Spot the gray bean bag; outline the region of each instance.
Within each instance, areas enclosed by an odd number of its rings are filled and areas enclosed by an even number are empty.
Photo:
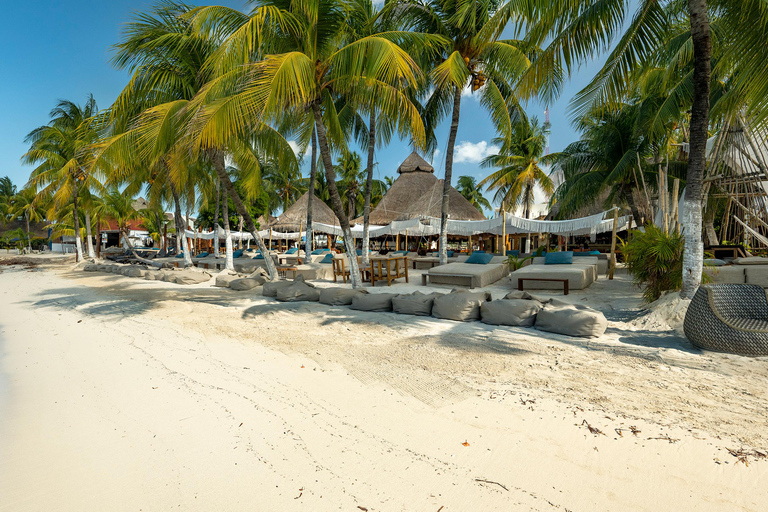
[[[483,302],[481,305],[481,322],[492,325],[519,326],[528,327],[533,326],[538,312],[543,306],[539,301],[528,299],[506,299],[497,301]]]
[[[299,282],[304,282],[304,278],[299,274],[293,281],[285,281],[281,280],[277,281],[267,282],[264,283],[262,291],[262,295],[268,297],[276,297],[278,289],[289,286],[294,283]],[[312,283],[306,283],[308,286],[313,287]]]
[[[146,269],[137,267],[132,267],[124,270],[123,275],[136,278],[139,277],[145,277],[148,271]]]
[[[310,286],[306,283],[301,281],[293,281],[290,286],[282,287],[277,290],[276,297],[277,301],[286,302],[319,301],[320,291],[314,287]]]
[[[607,321],[602,313],[582,305],[568,304],[558,301],[551,301],[538,312],[535,322],[535,328],[544,331],[572,336],[589,337],[601,336],[607,328]]]
[[[98,270],[98,265],[92,264],[87,264],[83,266],[83,271],[89,272],[93,272]]]
[[[387,312],[392,311],[392,299],[398,294],[386,293],[367,293],[354,295],[349,309],[364,311]]]
[[[367,290],[353,289],[334,287],[327,288],[320,289],[319,301],[320,303],[333,306],[351,305],[353,300],[354,296],[361,294],[368,294]]]
[[[211,274],[189,270],[182,270],[180,271],[172,271],[165,273],[164,280],[175,284],[184,285],[191,285],[203,283],[211,279]]]
[[[241,275],[222,273],[216,276],[215,285],[217,287],[230,287],[230,283],[235,280],[241,279]]]
[[[265,279],[258,277],[253,278],[242,278],[234,279],[229,282],[229,288],[236,291],[247,291],[262,285],[265,283]]]
[[[435,298],[432,310],[432,316],[436,318],[446,319],[458,321],[473,321],[481,319],[480,308],[482,303],[490,300],[490,293],[480,292],[453,292]]]
[[[507,294],[507,295],[503,298],[507,300],[512,299],[516,299],[533,300],[538,302],[544,304],[551,300],[535,295],[531,294],[525,291],[520,291],[516,290]]]
[[[436,297],[443,295],[439,293],[425,294],[417,291],[411,294],[402,294],[397,296],[392,299],[392,308],[395,313],[422,316],[430,316],[432,311],[433,303]]]

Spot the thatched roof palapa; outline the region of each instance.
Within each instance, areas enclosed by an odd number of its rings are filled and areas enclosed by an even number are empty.
[[[434,167],[428,163],[414,151],[403,162],[397,169],[399,175],[390,188],[370,215],[370,224],[375,225],[386,225],[396,220],[406,220],[423,216],[441,217],[442,192],[444,180],[438,180],[434,173]],[[452,220],[485,220],[484,215],[451,186],[449,194],[449,215]],[[354,224],[362,224],[364,220],[360,217],[354,220]]]
[[[308,191],[276,219],[277,220],[269,226],[277,231],[288,232],[297,232],[306,228],[307,212],[307,207],[309,196]],[[338,220],[333,212],[322,200],[315,196],[312,202],[312,212],[313,222],[328,224],[333,225],[338,225]]]

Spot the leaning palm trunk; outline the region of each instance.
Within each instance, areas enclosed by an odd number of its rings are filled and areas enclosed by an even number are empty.
[[[130,240],[129,234],[129,230],[121,227],[120,232],[126,245],[131,252],[135,259],[147,265],[153,266],[158,268],[162,268],[163,263],[156,262],[152,260],[146,259],[142,257],[136,252],[135,248]]]
[[[233,252],[233,247],[231,235],[231,231],[229,221],[228,201],[227,192],[225,191],[224,193],[222,206],[225,237],[226,259],[225,268],[230,271],[234,271]]]
[[[218,258],[220,255],[220,248],[219,233],[220,229],[219,222],[220,200],[220,181],[217,177],[216,184],[216,204],[214,212],[214,257]]]
[[[313,220],[312,215],[312,204],[314,199],[316,178],[317,174],[317,159],[316,155],[317,149],[317,140],[315,132],[313,128],[311,147],[311,155],[310,178],[308,194],[307,211],[305,246],[305,257],[308,262],[312,247],[312,243],[314,235],[312,225]]]
[[[362,287],[362,282],[356,255],[356,250],[349,223],[336,184],[336,177],[333,168],[332,161],[325,130],[323,123],[320,107],[317,103],[313,103],[312,108],[313,110],[320,151],[325,169],[325,174],[331,202],[332,208],[339,222],[343,234],[345,247],[346,251],[349,256],[350,270],[350,278],[353,289]]]
[[[262,239],[255,227],[252,217],[244,205],[240,197],[226,172],[224,158],[224,154],[218,151],[212,152],[214,167],[221,182],[224,186],[226,192],[232,199],[239,214],[243,216],[247,229],[257,244],[261,253],[264,257],[267,273],[272,281],[278,278],[276,267],[273,260],[269,256],[269,252]]]
[[[28,247],[29,252],[31,253],[32,249],[31,240],[32,238],[30,228],[29,213],[25,212],[26,229],[27,233]]]
[[[175,218],[177,233],[177,254],[182,251],[185,267],[192,266],[192,262],[189,248],[187,246],[187,242],[186,231],[187,225],[182,217],[179,197],[173,185],[171,185],[171,189],[175,204],[175,210],[174,214]]]
[[[459,122],[460,112],[461,88],[456,85],[454,95],[454,101],[452,117],[448,143],[446,150],[445,172],[441,211],[441,219],[439,249],[439,262],[441,266],[447,264],[447,225],[449,210],[449,194],[451,186],[454,149]]]
[[[80,234],[80,227],[78,205],[78,192],[77,179],[75,177],[73,187],[73,213],[74,229],[76,252],[76,261],[81,262],[83,259],[83,255],[82,244]]]
[[[705,0],[688,0],[694,56],[693,85],[693,98],[690,125],[690,143],[688,167],[686,179],[685,206],[683,222],[685,243],[683,257],[683,281],[681,291],[681,298],[692,298],[700,284],[703,264],[702,221],[702,186],[703,176],[706,165],[706,145],[708,133],[711,62],[711,42],[710,25]]]
[[[362,256],[362,267],[366,268],[370,266],[369,246],[370,246],[369,228],[369,221],[371,206],[371,201],[375,145],[376,129],[375,125],[376,119],[374,110],[371,111],[369,123],[369,142],[368,151],[367,172],[364,196],[363,223]]]
[[[84,213],[86,228],[87,246],[88,254],[89,258],[94,259],[96,258],[92,237],[92,229],[91,225],[90,216],[88,210],[85,210]]]

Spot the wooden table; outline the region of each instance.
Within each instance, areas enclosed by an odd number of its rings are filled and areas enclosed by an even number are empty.
[[[295,279],[297,268],[292,266],[276,266],[276,269],[280,278],[280,280],[284,280],[287,278],[286,273],[291,270],[294,274],[294,279]]]
[[[371,267],[370,271],[371,283],[374,287],[377,279],[376,272],[378,268],[378,280],[382,281],[386,279],[382,276],[386,268],[386,278],[388,286],[391,286],[391,281],[404,276],[407,284],[408,282],[408,265],[407,256],[401,255],[388,257],[384,256],[370,258]]]
[[[563,283],[564,295],[569,295],[569,279],[541,278],[518,278],[518,290],[523,292],[524,288],[523,281],[540,281],[555,282],[559,282]]]

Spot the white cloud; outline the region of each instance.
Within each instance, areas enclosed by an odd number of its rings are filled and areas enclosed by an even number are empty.
[[[479,163],[486,157],[492,155],[497,154],[500,148],[485,141],[474,143],[467,141],[462,141],[455,146],[454,161],[457,163]]]
[[[472,85],[470,81],[469,84],[465,86],[462,90],[462,99],[469,98],[479,102],[481,97],[480,95],[481,91],[485,86],[482,87],[476,91],[472,92]]]
[[[300,152],[300,147],[297,142],[293,140],[289,140],[288,142],[287,140],[288,145],[292,148],[293,152],[298,156]]]

